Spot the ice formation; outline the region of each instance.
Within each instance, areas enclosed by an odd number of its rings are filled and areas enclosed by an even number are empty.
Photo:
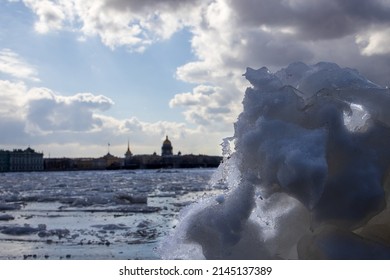
[[[161,258],[200,259],[390,259],[390,167],[390,90],[376,85],[352,69],[340,67],[333,63],[321,62],[313,66],[297,62],[272,74],[266,67],[256,70],[248,68],[244,75],[252,86],[247,88],[243,102],[243,110],[234,126],[234,137],[227,139],[224,149],[227,153],[218,173],[230,188],[224,195],[205,199],[187,208],[181,215],[180,222],[175,232],[162,243],[160,250]],[[234,142],[234,152],[230,151],[228,144]]]
[[[155,244],[176,226],[176,217],[181,209],[208,193],[223,192],[224,185],[210,187],[207,183],[215,169],[201,169],[155,170],[74,171],[70,172],[14,172],[0,173],[0,259],[121,259],[155,259],[159,257],[154,250]]]

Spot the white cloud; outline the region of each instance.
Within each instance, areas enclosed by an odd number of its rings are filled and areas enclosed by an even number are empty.
[[[39,81],[37,70],[22,59],[18,54],[13,51],[9,49],[2,49],[0,52],[0,72],[4,73],[11,76],[15,78],[37,82]]]
[[[140,142],[145,142],[156,141],[156,139],[165,138],[166,134],[178,139],[185,137],[194,130],[188,128],[184,123],[163,121],[151,122],[147,122],[140,120],[136,117],[132,117],[124,119],[117,119],[112,117],[99,114],[96,114],[96,117],[102,121],[102,130],[106,131],[110,131],[110,134],[119,136],[122,135],[126,135],[138,140]]]
[[[192,20],[199,9],[199,3],[204,3],[208,1],[181,1],[171,0],[157,1],[119,0],[56,0],[52,1],[46,0],[23,0],[26,6],[30,8],[37,16],[37,20],[35,26],[36,31],[40,33],[45,33],[64,29],[77,31],[83,35],[79,38],[85,38],[85,36],[99,36],[104,44],[113,49],[122,46],[126,46],[129,50],[141,52],[148,46],[154,42],[163,39],[167,39],[177,31],[188,25]]]
[[[356,42],[360,47],[362,54],[367,56],[378,55],[385,55],[390,54],[390,28],[386,26],[387,27],[381,28],[376,28],[372,30],[362,33],[356,35]]]
[[[40,33],[46,33],[52,30],[60,30],[63,26],[63,22],[67,16],[65,12],[66,12],[66,6],[62,5],[63,1],[55,2],[47,0],[23,0],[24,3],[38,16],[38,20],[35,24],[35,30]]]
[[[8,144],[20,143],[20,139],[25,139],[26,137],[24,130],[24,126],[25,112],[24,108],[25,104],[25,93],[27,88],[23,82],[13,82],[2,80],[0,80],[0,120],[1,142],[2,146]]]
[[[0,116],[1,122],[5,123],[10,119],[19,120],[24,118],[25,114],[23,108],[25,105],[25,93],[27,89],[24,83],[20,82],[15,83],[8,81],[4,80],[0,80]]]
[[[18,82],[13,82],[6,80],[0,80],[0,108],[5,109],[12,105],[16,105],[20,106],[21,103],[24,102],[24,95],[27,89],[27,86],[22,81]]]
[[[206,105],[210,103],[212,99],[211,95],[219,94],[217,93],[220,89],[215,87],[203,85],[201,85],[194,88],[193,93],[188,93],[176,94],[173,99],[169,102],[170,107],[183,106],[189,106]]]
[[[113,104],[112,100],[104,96],[96,96],[90,93],[79,93],[72,96],[61,96],[46,88],[33,88],[27,92],[28,105],[26,105],[27,109],[27,117],[28,127],[34,130],[30,132],[41,132],[46,133],[54,131],[88,131],[102,127],[102,121],[94,116],[94,111],[104,111],[110,108]]]
[[[38,88],[34,87],[29,89],[23,82],[12,82],[4,80],[0,80],[0,115],[2,122],[6,122],[12,119],[24,124],[24,131],[28,133],[39,134],[46,134],[54,132],[67,131],[85,131],[87,132],[96,128],[102,126],[101,120],[95,116],[95,111],[104,111],[110,108],[113,104],[112,100],[104,96],[87,93],[79,93],[72,96],[63,96],[46,88]]]
[[[184,114],[186,119],[189,123],[192,123],[204,128],[208,127],[208,129],[227,133],[226,132],[231,130],[231,125],[240,111],[235,110],[239,108],[235,103],[240,103],[237,99],[232,96],[231,92],[237,93],[236,96],[241,96],[236,90],[232,89],[230,93],[225,92],[225,89],[219,87],[200,85],[195,87],[192,93],[186,93],[176,94],[173,99],[169,102],[170,107],[181,107],[185,108]]]

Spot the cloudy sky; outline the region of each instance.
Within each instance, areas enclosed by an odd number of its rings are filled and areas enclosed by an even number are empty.
[[[161,142],[168,134],[173,143],[175,153],[220,154],[222,138],[233,135],[233,124],[241,110],[241,100],[248,84],[242,76],[247,67],[258,68],[266,66],[273,71],[298,60],[312,65],[320,61],[333,61],[341,66],[355,68],[371,80],[383,86],[390,84],[390,0],[142,0],[0,0],[0,149],[25,148],[29,146],[52,157],[101,156],[107,152],[109,142],[112,155],[123,156],[129,138],[133,154],[160,152]]]

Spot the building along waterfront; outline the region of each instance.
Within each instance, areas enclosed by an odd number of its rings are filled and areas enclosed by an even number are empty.
[[[0,172],[13,172],[36,171],[40,171],[44,170],[44,166],[43,153],[39,153],[29,147],[25,150],[17,149],[10,151],[4,150],[0,150]]]
[[[19,150],[8,151],[0,150],[0,172],[33,171],[61,171],[84,170],[106,170],[129,169],[148,169],[171,168],[211,168],[218,167],[222,160],[222,156],[195,155],[191,154],[183,155],[179,152],[174,155],[172,143],[167,136],[163,142],[161,148],[161,155],[155,153],[151,154],[134,155],[131,151],[129,142],[123,157],[118,157],[113,155],[109,152],[104,156],[97,158],[43,158],[43,153],[38,153],[29,147],[25,150]]]

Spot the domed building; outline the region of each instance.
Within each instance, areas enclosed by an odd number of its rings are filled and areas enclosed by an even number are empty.
[[[163,143],[161,150],[161,155],[164,156],[172,156],[173,154],[173,149],[171,141],[167,138],[169,137],[167,135],[166,138]]]

